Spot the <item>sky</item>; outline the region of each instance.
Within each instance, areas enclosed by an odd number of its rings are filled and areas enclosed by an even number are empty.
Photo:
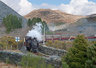
[[[36,0],[28,0],[32,3],[35,4],[39,4],[39,5],[43,3],[51,4],[56,5],[58,5],[62,3],[67,4],[71,1],[69,0],[38,0],[40,1]]]
[[[25,15],[34,10],[39,9],[46,9],[59,10],[63,12],[64,12],[75,15],[85,15],[96,14],[96,0],[0,0],[3,1],[5,3],[20,14],[23,15]]]

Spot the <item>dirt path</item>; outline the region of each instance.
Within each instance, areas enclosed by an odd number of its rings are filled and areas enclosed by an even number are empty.
[[[8,64],[1,62],[0,63],[0,68],[22,68],[22,67],[9,64]]]

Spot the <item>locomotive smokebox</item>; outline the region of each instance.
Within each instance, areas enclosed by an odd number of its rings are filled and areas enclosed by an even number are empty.
[[[29,37],[31,36],[26,36],[25,39],[25,45],[27,50],[32,52],[37,53],[38,52],[39,42],[38,43],[37,38],[33,37],[35,38]]]

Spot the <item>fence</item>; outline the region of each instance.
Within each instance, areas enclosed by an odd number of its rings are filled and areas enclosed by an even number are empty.
[[[15,46],[9,45],[11,46],[6,45],[4,48],[1,44],[0,46],[0,50],[19,50],[19,46],[18,45],[14,47]]]

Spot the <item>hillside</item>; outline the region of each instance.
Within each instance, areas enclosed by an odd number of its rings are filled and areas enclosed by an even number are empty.
[[[24,16],[25,18],[30,19],[28,18],[39,17],[41,18],[48,23],[54,23],[52,22],[57,23],[71,23],[75,22],[79,19],[85,17],[83,16],[78,16],[65,13],[58,10],[44,9],[37,9],[39,10],[35,10]]]
[[[22,16],[15,11],[11,8],[1,1],[0,2],[0,25],[2,22],[3,18],[7,16],[8,15],[12,14],[17,16],[18,17],[22,19],[23,23],[23,25],[22,23],[23,27],[26,27],[26,24],[27,20]]]
[[[95,36],[96,34],[96,14],[94,14],[86,16],[86,18],[82,18],[77,21],[76,22],[71,24],[66,27],[61,29],[60,31],[59,29],[59,32],[64,33],[66,33],[65,36],[75,36],[81,33],[87,36]],[[58,32],[57,30],[56,32]]]
[[[1,1],[0,2],[0,37],[8,35],[6,36],[12,36],[17,37],[15,36],[25,37],[26,33],[30,30],[27,28],[27,20],[22,16],[15,11],[11,8]],[[2,25],[3,18],[7,16],[7,15],[11,15],[10,14],[16,15],[18,17],[22,19],[22,24],[23,28],[19,29],[16,29],[8,34],[6,33],[6,29],[4,25]],[[26,28],[25,29],[25,27],[26,27]]]

